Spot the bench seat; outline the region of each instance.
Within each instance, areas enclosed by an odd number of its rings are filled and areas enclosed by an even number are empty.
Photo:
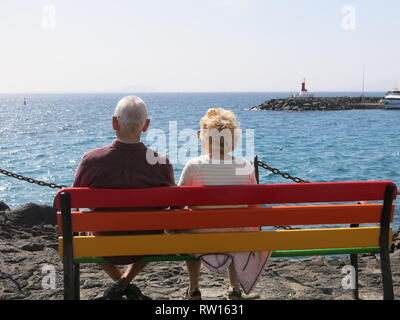
[[[380,253],[382,274],[385,300],[394,298],[389,252],[392,244],[391,227],[395,210],[393,202],[397,194],[397,187],[390,181],[374,182],[352,182],[285,184],[238,186],[217,186],[171,187],[144,189],[111,189],[67,188],[58,192],[55,202],[61,211],[58,215],[58,226],[62,235],[59,239],[59,253],[64,263],[64,288],[65,299],[79,299],[79,263],[102,263],[105,256],[144,255],[143,261],[178,261],[196,259],[189,254],[271,250],[274,257],[287,257],[350,254],[352,264],[358,272],[357,255],[363,253]],[[173,233],[138,235],[83,235],[87,232],[208,229],[251,227],[265,227],[282,226],[286,227],[301,226],[301,229],[279,230],[267,230],[251,232]],[[129,208],[160,207],[193,207],[207,205],[217,206],[236,205],[250,205],[242,208],[186,209],[145,211],[133,211]],[[109,210],[72,211],[72,208],[100,208]],[[360,200],[380,203],[355,204]],[[353,293],[358,297],[358,287]]]

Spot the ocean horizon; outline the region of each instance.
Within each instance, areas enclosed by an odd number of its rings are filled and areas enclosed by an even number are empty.
[[[258,94],[256,93],[269,94],[283,94],[282,98],[295,93],[298,93],[298,91],[141,91],[143,92],[120,91],[86,91],[56,92],[58,91],[51,92],[41,91],[35,92],[0,92],[0,96],[13,95],[23,96],[32,95],[90,95],[94,94],[99,95],[117,94],[130,95],[153,94],[201,94],[230,93],[234,94],[241,93]],[[350,94],[350,96],[361,96],[363,93],[360,91],[341,91],[333,90],[331,91],[312,91],[313,94],[317,94],[319,96],[334,96],[331,94],[336,94],[343,95]],[[384,96],[389,90],[384,91],[365,91],[364,94],[368,96]]]

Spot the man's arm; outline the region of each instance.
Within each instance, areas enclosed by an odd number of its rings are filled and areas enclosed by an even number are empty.
[[[87,158],[87,154],[85,154],[79,164],[77,170],[75,174],[74,180],[73,187],[89,187],[91,182],[90,171]]]
[[[167,160],[166,169],[167,172],[166,173],[167,179],[169,186],[176,186],[175,178],[174,173],[174,171],[172,166],[169,161],[170,160]]]

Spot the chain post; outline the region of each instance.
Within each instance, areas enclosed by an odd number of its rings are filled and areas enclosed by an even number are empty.
[[[258,160],[258,156],[257,155],[254,159],[255,172],[257,181],[258,184],[259,182],[259,167],[263,168],[270,171],[274,174],[279,175],[281,175],[283,178],[292,180],[297,183],[309,183],[309,181],[303,180],[297,177],[294,177],[289,174],[290,173],[282,172],[278,169],[270,167],[269,165],[263,162]],[[301,228],[294,228],[290,226],[275,226],[275,228],[287,230],[297,230]]]

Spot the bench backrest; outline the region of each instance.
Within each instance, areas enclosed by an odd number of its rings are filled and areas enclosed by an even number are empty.
[[[144,254],[197,253],[212,252],[272,250],[289,250],[386,246],[390,246],[390,223],[393,219],[394,209],[392,203],[397,193],[396,187],[392,182],[355,182],[227,186],[169,187],[145,189],[107,189],[69,188],[61,190],[56,197],[56,205],[63,211],[59,216],[59,229],[64,233],[60,241],[61,256],[66,248],[64,239],[73,244],[73,257],[81,257]],[[75,232],[180,229],[222,228],[252,226],[278,226],[307,225],[327,225],[328,228],[281,231],[162,235],[78,237],[71,235]],[[217,209],[138,211],[71,212],[71,208],[128,208],[236,205],[259,205],[293,204],[289,206],[278,206],[254,208]],[[329,225],[356,224],[371,224],[378,223],[380,227],[342,228],[329,228]],[[332,204],[322,205],[318,203],[353,202],[362,201],[384,201],[376,204]]]

